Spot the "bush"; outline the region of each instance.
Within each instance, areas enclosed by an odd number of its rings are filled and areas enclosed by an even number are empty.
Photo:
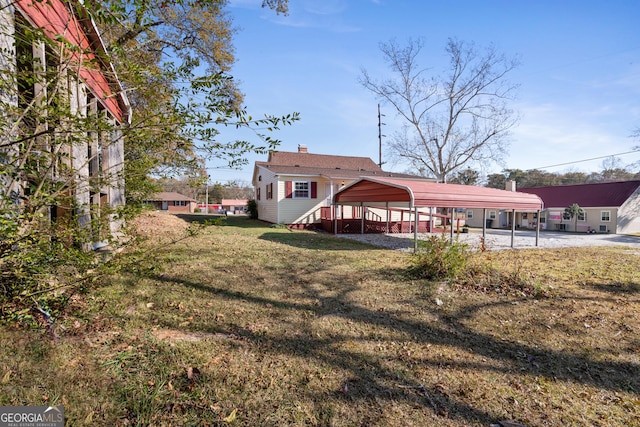
[[[450,242],[447,236],[443,234],[439,235],[430,236],[427,240],[418,242],[418,250],[413,258],[413,265],[410,270],[416,277],[432,280],[444,279],[446,278],[451,279],[457,277],[460,273],[466,269],[469,253],[469,248],[467,244],[461,243],[456,240]]]
[[[250,218],[254,219],[258,219],[258,215],[257,202],[252,199],[247,201],[247,212]]]

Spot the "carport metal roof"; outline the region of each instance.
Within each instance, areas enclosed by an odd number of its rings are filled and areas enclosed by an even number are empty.
[[[412,208],[427,207],[470,208],[479,208],[500,209],[522,211],[538,211],[543,209],[543,202],[538,195],[490,188],[455,184],[436,183],[418,179],[396,178],[379,178],[365,177],[345,187],[336,193],[334,197],[334,203],[339,204],[381,203]]]
[[[486,209],[498,209],[528,212],[540,212],[543,208],[543,201],[538,195],[490,188],[464,185],[435,183],[422,179],[394,178],[380,178],[364,177],[339,190],[334,196],[333,201],[335,205],[351,205],[384,204],[389,207],[406,207],[416,210],[414,233],[414,250],[417,251],[418,208],[430,207],[453,208],[483,208],[486,216]],[[513,219],[511,233],[511,246],[514,247],[515,231],[515,221]],[[539,239],[539,226],[536,226],[536,247]],[[486,237],[486,224],[483,220],[483,237]],[[453,241],[453,226],[449,230]]]

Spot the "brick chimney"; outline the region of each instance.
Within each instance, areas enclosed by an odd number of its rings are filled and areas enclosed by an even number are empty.
[[[308,153],[307,146],[302,144],[299,144],[298,147],[298,153]]]
[[[515,192],[516,190],[516,181],[512,180],[508,181],[507,181],[505,185],[505,190]]]

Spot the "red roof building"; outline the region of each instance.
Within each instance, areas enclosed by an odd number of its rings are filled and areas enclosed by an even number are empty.
[[[535,194],[543,200],[545,208],[541,222],[546,224],[546,229],[555,230],[567,230],[583,232],[608,232],[620,234],[640,233],[640,181],[628,181],[545,187],[521,188],[516,191],[523,193]],[[574,204],[579,206],[583,209],[583,213],[576,218],[569,218],[564,209]]]

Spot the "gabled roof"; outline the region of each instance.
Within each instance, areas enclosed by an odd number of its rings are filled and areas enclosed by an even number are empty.
[[[176,192],[160,192],[151,197],[146,200],[148,201],[196,201],[196,200]]]
[[[383,171],[380,167],[369,158],[365,157],[343,156],[332,155],[314,154],[306,152],[286,152],[272,151],[269,155],[267,163],[273,165],[307,167],[323,169],[339,169],[367,171]]]
[[[436,183],[421,179],[391,178],[379,178],[365,177],[345,187],[336,193],[333,200],[337,203],[379,203],[384,202],[406,204],[411,207],[438,207],[510,209],[522,211],[537,211],[543,208],[542,200],[534,194],[527,194],[491,188],[454,184]]]
[[[640,181],[625,181],[621,182],[616,182],[542,187],[521,188],[516,191],[520,192],[538,195],[544,202],[546,208],[565,208],[575,203],[582,207],[620,207],[640,186]]]
[[[256,162],[257,166],[265,167],[276,174],[285,175],[314,176],[322,176],[331,179],[346,179],[350,180],[359,178],[363,176],[375,176],[390,177],[394,176],[409,177],[416,177],[411,175],[383,171],[382,169],[374,171],[366,170],[356,170],[344,169],[336,167],[332,168],[307,167],[299,166],[293,166],[271,165],[266,162]]]
[[[411,175],[385,171],[370,159],[366,157],[344,156],[316,154],[305,152],[287,152],[271,151],[267,162],[255,162],[256,167],[266,168],[276,174],[306,176],[321,176],[331,179],[344,179],[353,180],[363,176],[404,177],[416,177]]]

